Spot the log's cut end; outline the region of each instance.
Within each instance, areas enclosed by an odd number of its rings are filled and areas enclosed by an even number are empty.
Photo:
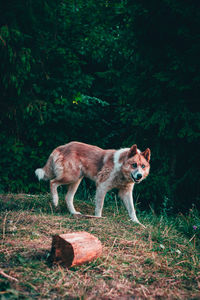
[[[70,267],[83,264],[91,261],[99,257],[102,253],[102,245],[100,240],[91,234],[86,232],[73,232],[75,233],[70,233],[58,235],[53,236],[52,241],[52,245],[50,257],[50,261],[54,263],[60,263],[64,265],[69,268]]]

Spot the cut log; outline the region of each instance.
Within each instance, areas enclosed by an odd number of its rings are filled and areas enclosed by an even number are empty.
[[[91,261],[99,257],[102,253],[102,245],[100,241],[93,235],[86,232],[76,232],[72,233],[57,235],[53,236],[52,243],[52,247],[50,257],[50,261],[54,263],[60,263],[64,265],[69,268],[70,267],[83,264]]]

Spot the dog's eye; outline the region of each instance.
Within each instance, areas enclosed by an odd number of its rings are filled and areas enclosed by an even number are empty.
[[[145,167],[145,165],[140,166],[144,169]]]
[[[133,163],[132,166],[133,168],[137,168],[137,163]]]

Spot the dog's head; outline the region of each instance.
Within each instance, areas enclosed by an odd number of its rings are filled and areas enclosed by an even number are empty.
[[[148,176],[150,169],[150,164],[149,164],[151,152],[149,148],[148,148],[143,152],[141,152],[138,148],[137,150],[137,145],[133,145],[129,150],[123,163],[122,167],[122,171],[124,175],[128,181],[132,181],[135,183],[139,183]]]

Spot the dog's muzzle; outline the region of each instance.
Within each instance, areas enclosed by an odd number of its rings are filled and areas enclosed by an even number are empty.
[[[135,174],[131,173],[131,177],[132,179],[135,183],[139,183],[140,182],[142,178],[142,174],[141,173],[137,173]]]

